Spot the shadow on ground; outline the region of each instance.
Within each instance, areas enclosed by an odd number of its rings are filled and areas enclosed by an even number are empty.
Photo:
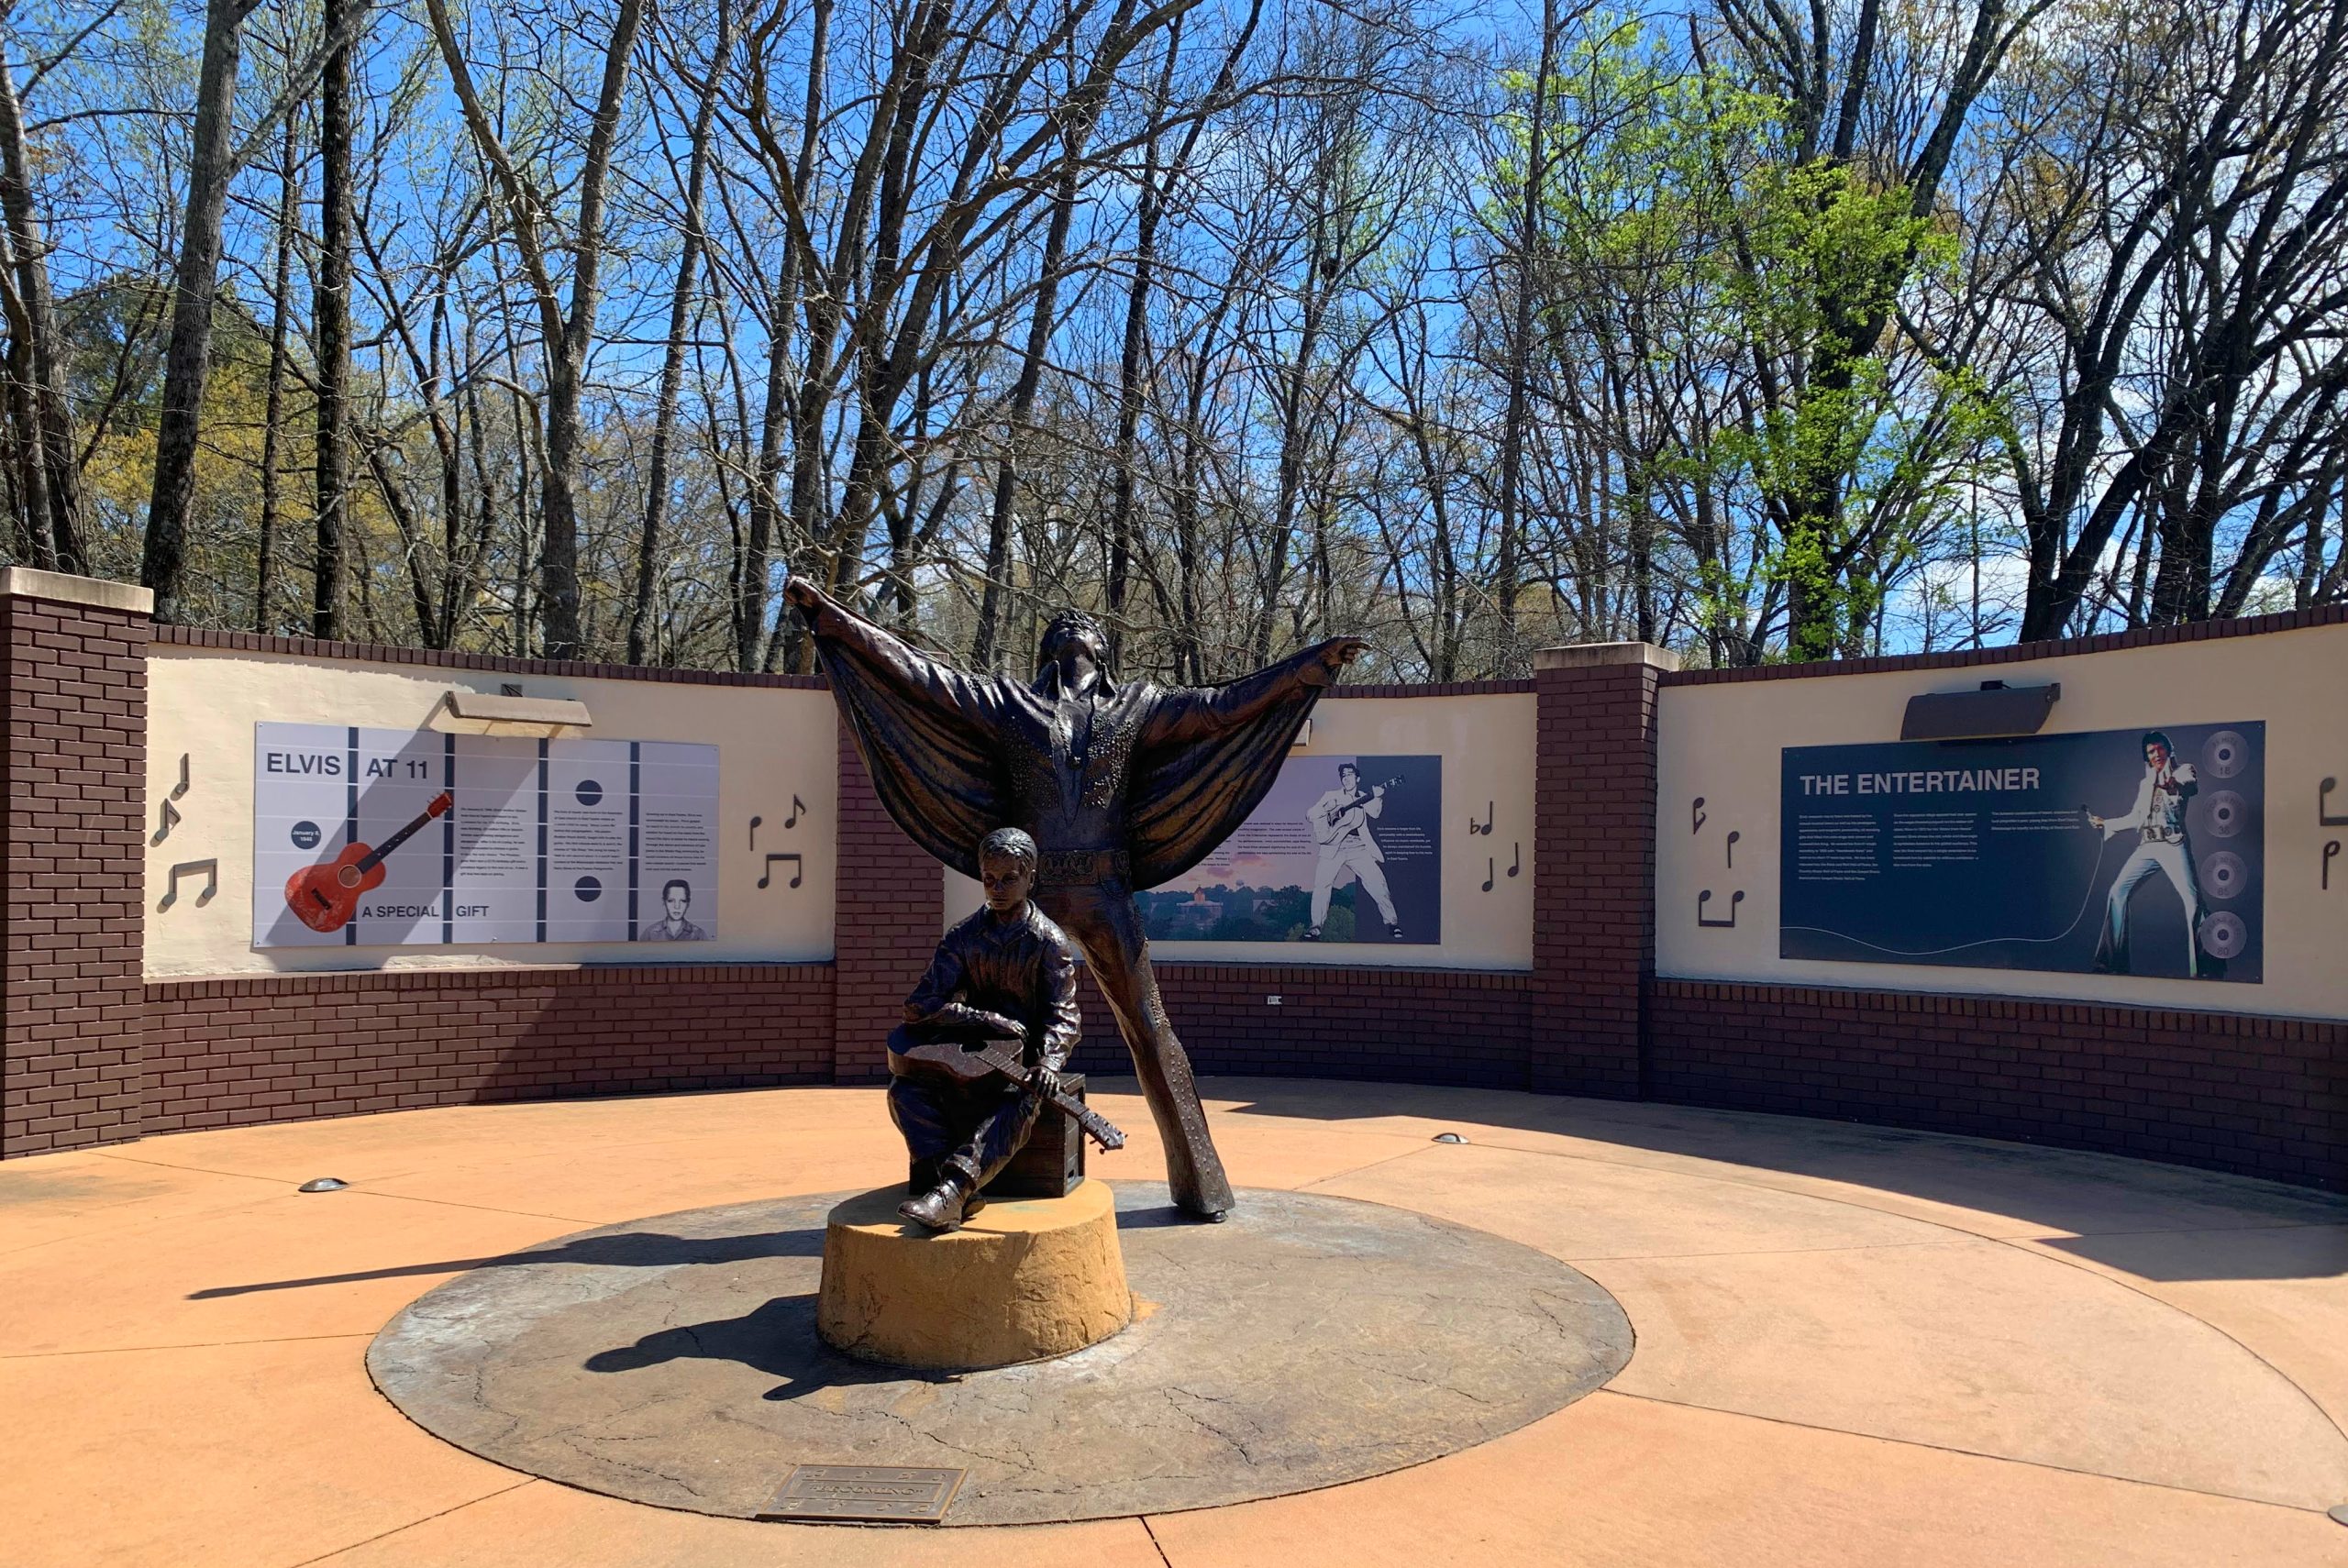
[[[901,1382],[944,1381],[949,1376],[866,1363],[833,1352],[819,1340],[816,1329],[817,1297],[812,1293],[775,1298],[740,1317],[660,1329],[626,1345],[595,1353],[582,1363],[586,1371],[602,1374],[629,1373],[687,1359],[732,1362],[783,1381],[761,1397],[772,1403],[798,1399],[832,1388]]]
[[[706,1239],[680,1237],[656,1232],[589,1235],[551,1246],[498,1255],[431,1261],[363,1271],[206,1288],[189,1294],[190,1300],[212,1299],[261,1292],[540,1264],[566,1264],[655,1268],[689,1264],[726,1264],[774,1257],[821,1257],[824,1230],[814,1228],[762,1234]]]
[[[2348,1275],[2348,1196],[2179,1165],[1956,1135],[1753,1112],[1359,1081],[1220,1078],[1201,1081],[1210,1099],[1237,1100],[1240,1114],[1324,1122],[1456,1115],[1462,1124],[1504,1127],[1876,1189],[2023,1221],[2071,1235],[2045,1244],[2153,1280],[2304,1278]],[[1137,1093],[1134,1080],[1104,1077],[1094,1081],[1096,1093]]]

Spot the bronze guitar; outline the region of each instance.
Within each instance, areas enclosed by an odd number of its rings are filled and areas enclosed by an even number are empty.
[[[903,1053],[892,1046],[888,1055],[892,1074],[965,1087],[997,1076],[1022,1088],[1035,1089],[1035,1072],[1005,1047],[1005,1039],[964,1034],[926,1041]],[[1083,1132],[1105,1150],[1121,1149],[1126,1141],[1123,1132],[1083,1102],[1056,1088],[1041,1093],[1043,1099],[1074,1118]]]

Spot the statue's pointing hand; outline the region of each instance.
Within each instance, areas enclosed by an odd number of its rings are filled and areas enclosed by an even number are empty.
[[[1334,639],[1324,645],[1322,651],[1325,678],[1315,684],[1327,685],[1335,684],[1343,667],[1353,665],[1369,646],[1366,639],[1355,636],[1346,636]]]

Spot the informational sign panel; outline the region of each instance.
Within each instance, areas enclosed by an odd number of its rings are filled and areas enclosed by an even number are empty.
[[[1783,749],[1780,955],[1787,958],[2062,971],[2258,982],[2264,959],[2265,725],[2249,722],[1955,743],[1911,743]]]
[[[701,941],[716,935],[718,749],[710,745],[664,742],[535,740],[308,724],[255,725],[254,946]]]
[[[1438,756],[1318,756],[1288,759],[1273,789],[1242,825],[1197,868],[1137,898],[1151,940],[1260,942],[1267,941],[1432,944],[1441,942],[1442,757]]]

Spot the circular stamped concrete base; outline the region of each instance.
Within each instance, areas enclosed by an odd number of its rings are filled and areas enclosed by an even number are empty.
[[[958,1230],[934,1234],[899,1217],[908,1189],[900,1182],[838,1204],[827,1217],[816,1325],[825,1342],[859,1359],[912,1368],[947,1370],[992,1368],[1063,1354],[1097,1343],[1129,1324],[1133,1312],[1109,1187],[1090,1178],[1063,1198],[990,1201]]]
[[[367,1361],[377,1386],[406,1414],[442,1439],[510,1468],[623,1498],[716,1515],[753,1517],[799,1463],[963,1467],[969,1472],[947,1523],[980,1525],[1086,1519],[1211,1507],[1325,1486],[1423,1463],[1512,1431],[1603,1386],[1630,1357],[1631,1326],[1611,1296],[1568,1265],[1519,1244],[1404,1210],[1334,1198],[1249,1189],[1224,1225],[1191,1223],[1170,1207],[1162,1184],[1119,1183],[1113,1187],[1136,1321],[1107,1341],[1055,1360],[958,1375],[911,1373],[850,1359],[820,1343],[814,1319],[825,1220],[840,1193],[692,1211],[585,1232],[479,1267],[415,1301],[375,1339]]]

